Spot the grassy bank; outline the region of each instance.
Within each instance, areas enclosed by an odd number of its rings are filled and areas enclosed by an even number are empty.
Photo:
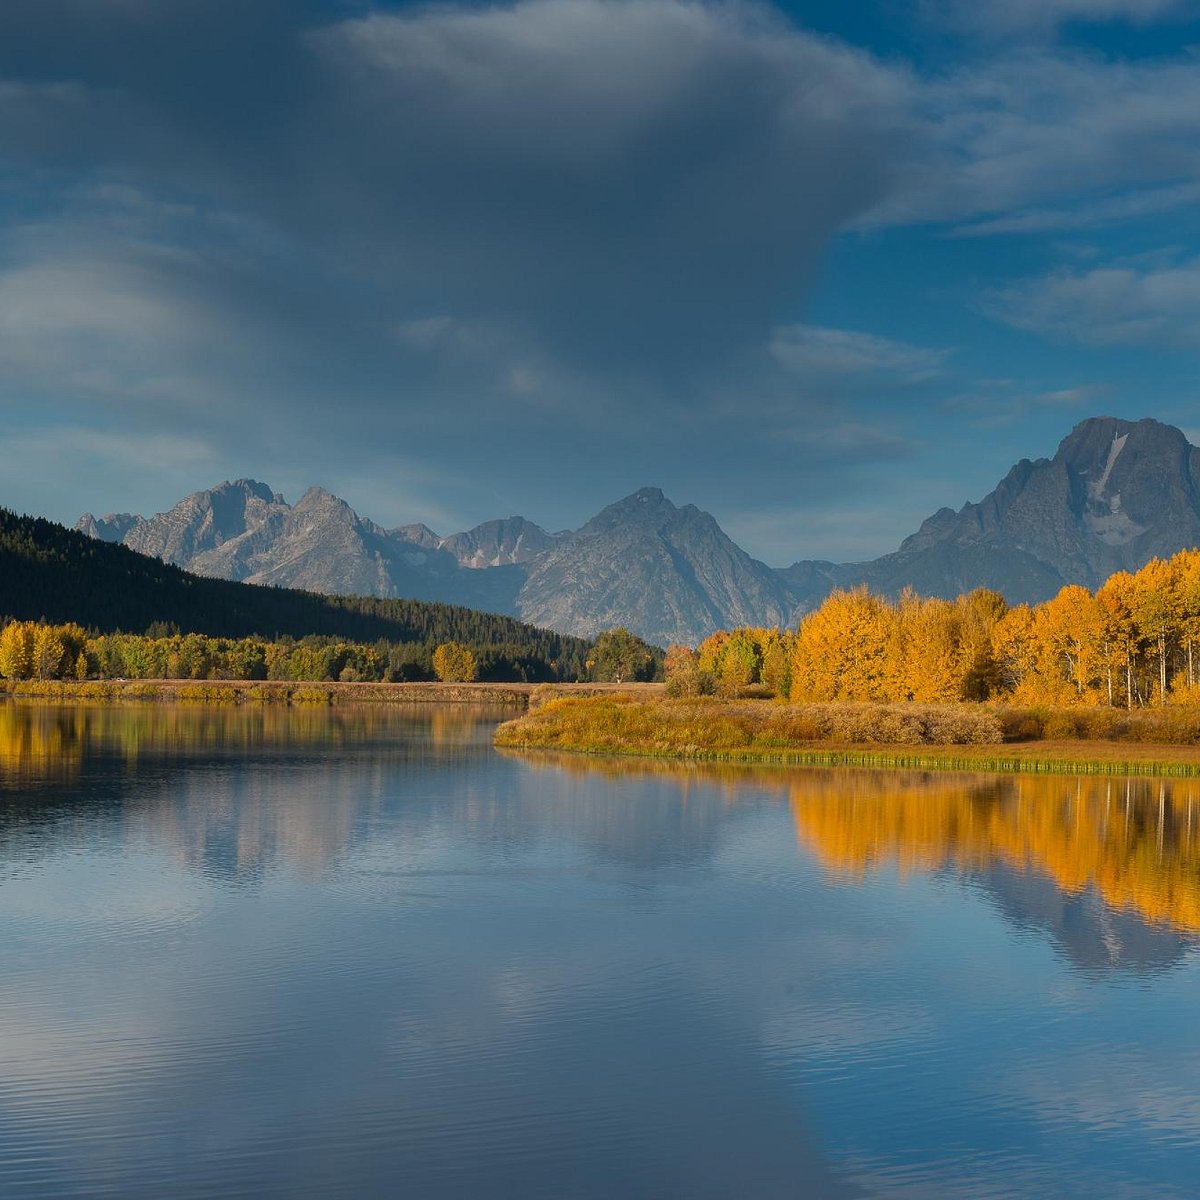
[[[416,682],[412,683],[252,681],[232,680],[35,680],[19,681],[0,679],[0,697],[75,702],[161,701],[219,705],[242,704],[327,705],[353,703],[441,703],[504,705],[522,709],[559,696],[591,696],[621,690],[620,685],[584,683],[562,684]],[[660,685],[626,685],[647,694],[660,690]]]
[[[996,709],[979,705],[886,705],[864,704],[782,705],[759,701],[685,700],[609,695],[553,697],[497,729],[497,747],[731,762],[769,762],[827,766],[853,765],[1002,771],[1200,775],[1200,713],[1122,713],[1122,722],[1075,723],[1039,712]],[[1105,737],[1077,736],[1102,729]]]

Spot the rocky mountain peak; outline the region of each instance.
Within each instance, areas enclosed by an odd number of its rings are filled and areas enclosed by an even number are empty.
[[[1188,445],[1187,439],[1179,429],[1148,418],[1136,422],[1110,417],[1093,417],[1081,422],[1061,441],[1053,460],[1086,470],[1096,463],[1106,461],[1114,443],[1119,440],[1136,454],[1155,453],[1181,453]]]
[[[239,491],[247,497],[256,499],[266,504],[285,504],[282,494],[274,492],[269,485],[250,478],[241,478],[231,483],[227,481],[212,491],[217,492],[228,492]]]
[[[658,528],[672,520],[679,511],[658,487],[645,487],[609,505],[584,525],[578,532],[579,536],[590,536],[623,527]]]
[[[74,528],[88,536],[98,540],[113,543],[120,543],[141,518],[129,513],[111,513],[99,518],[90,513],[85,513],[79,518]]]
[[[952,596],[982,585],[1003,592],[1010,602],[1045,600],[1068,582],[1094,587],[1117,570],[1136,570],[1152,557],[1166,557],[1184,547],[1200,545],[1200,453],[1178,429],[1151,419],[1132,421],[1100,416],[1079,423],[1061,443],[1052,459],[1020,460],[988,496],[957,511],[943,509],[930,518],[892,554],[871,562],[837,568],[829,574],[837,584],[866,582],[879,591],[894,593],[909,585],[928,595]],[[820,598],[815,589],[828,584],[803,562],[784,573],[799,588],[814,589],[809,604]]]

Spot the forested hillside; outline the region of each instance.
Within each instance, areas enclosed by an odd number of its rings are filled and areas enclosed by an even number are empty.
[[[428,673],[433,649],[440,643],[459,642],[474,648],[483,679],[573,679],[585,677],[589,642],[526,625],[512,618],[444,604],[405,600],[331,596],[199,577],[117,545],[102,542],[43,519],[20,516],[0,508],[0,617],[61,623],[74,622],[98,632],[144,632],[155,626],[225,638],[259,637],[271,640],[314,636],[408,648],[390,657],[412,667],[409,677]]]

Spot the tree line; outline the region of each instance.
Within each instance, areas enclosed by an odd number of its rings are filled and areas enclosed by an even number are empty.
[[[1184,550],[1167,560],[1153,559],[1137,572],[1117,572],[1094,591],[1071,584],[1043,604],[1008,606],[1000,594],[982,588],[951,600],[923,597],[910,590],[893,600],[861,588],[835,591],[794,630],[743,628],[715,633],[696,648],[670,646],[665,660],[669,688],[674,694],[738,693],[754,685],[793,701],[916,701],[929,703],[999,699],[1028,705],[1138,707],[1169,703],[1200,704],[1200,550]]]
[[[434,679],[450,682],[471,682],[481,677],[494,680],[512,669],[512,660],[502,653],[485,657],[482,672],[475,652],[465,644],[450,642],[429,649],[427,657],[413,654],[425,646],[355,643],[319,637],[270,641],[254,638],[229,639],[204,635],[155,632],[147,635],[92,634],[75,623],[57,625],[28,621],[10,621],[0,628],[0,677],[16,680],[159,679],[377,682]]]

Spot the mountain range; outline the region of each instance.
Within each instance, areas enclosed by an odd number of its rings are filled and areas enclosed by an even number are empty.
[[[1020,460],[982,501],[934,513],[895,552],[865,563],[802,560],[777,570],[751,557],[729,538],[711,515],[689,504],[678,508],[658,488],[644,488],[605,508],[577,531],[552,533],[517,515],[443,538],[419,523],[388,529],[358,515],[346,502],[317,487],[291,505],[265,484],[243,479],[188,496],[168,511],[149,518],[129,514],[83,515],[76,527],[83,532],[212,577],[338,593],[435,600],[508,614],[557,631],[588,637],[607,627],[623,624],[654,643],[695,643],[719,627],[788,624],[835,588],[864,584],[893,596],[908,585],[924,594],[950,597],[977,587],[995,588],[1013,602],[1044,600],[1069,582],[1095,587],[1117,569],[1135,570],[1151,558],[1200,544],[1200,452],[1179,429],[1148,419],[1134,422],[1099,416],[1082,422],[1062,441],[1052,459]]]

